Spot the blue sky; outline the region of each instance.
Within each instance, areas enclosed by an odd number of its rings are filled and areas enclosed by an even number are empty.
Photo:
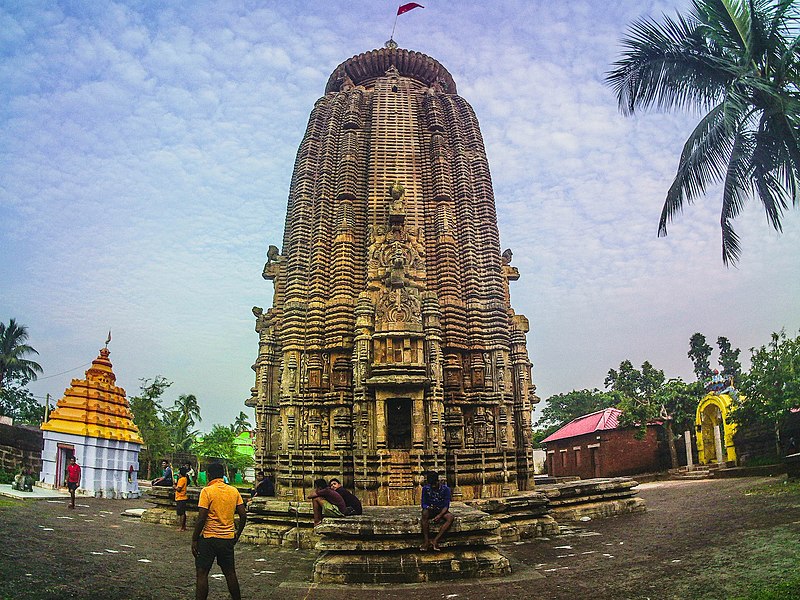
[[[31,388],[37,396],[61,396],[71,377],[81,377],[112,328],[111,356],[119,384],[135,395],[141,379],[162,375],[175,382],[164,397],[168,405],[181,393],[195,393],[203,409],[203,428],[232,421],[249,395],[257,349],[251,306],[271,306],[271,284],[260,277],[268,244],[280,245],[292,165],[311,110],[334,67],[351,56],[384,45],[399,2],[368,0],[344,2],[23,2],[0,1],[0,317],[27,324],[45,374]],[[623,118],[602,78],[619,53],[619,41],[632,19],[685,9],[685,1],[431,1],[399,18],[395,38],[400,45],[437,58],[451,73],[480,120],[494,183],[502,247],[511,247],[522,278],[511,286],[514,309],[530,319],[529,350],[540,397],[601,384],[607,371],[625,359],[651,362],[671,376],[691,376],[687,339],[698,330],[712,340],[723,334],[744,351],[767,341],[772,330],[800,330],[800,218],[796,209],[786,215],[782,237],[771,231],[755,202],[734,222],[745,251],[738,268],[726,269],[721,263],[717,190],[691,207],[672,224],[667,238],[656,238],[658,216],[682,146],[697,115],[649,113]]]

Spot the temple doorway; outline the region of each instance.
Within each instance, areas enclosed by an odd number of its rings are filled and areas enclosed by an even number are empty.
[[[387,440],[389,449],[408,450],[412,448],[412,400],[409,398],[389,398],[386,403],[387,419]]]
[[[590,469],[592,476],[596,478],[601,477],[599,460],[598,453],[599,448],[595,446],[589,448],[590,452]]]
[[[55,487],[66,487],[67,477],[67,468],[69,458],[75,455],[75,451],[74,446],[65,444],[58,444],[57,448],[56,467],[56,474]]]

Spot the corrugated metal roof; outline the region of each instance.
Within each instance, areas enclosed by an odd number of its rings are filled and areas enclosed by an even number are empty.
[[[586,434],[598,431],[609,430],[617,428],[622,411],[612,407],[576,418],[543,440],[542,443],[545,443]]]

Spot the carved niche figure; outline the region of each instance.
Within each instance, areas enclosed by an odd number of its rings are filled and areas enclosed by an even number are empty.
[[[267,261],[263,270],[262,275],[265,280],[274,280],[279,273],[282,265],[284,261],[284,257],[280,255],[278,247],[274,245],[270,245],[267,254]]]
[[[404,212],[404,207],[405,187],[398,181],[394,181],[388,188],[388,192],[391,198],[391,202],[390,211],[394,213],[400,213]]]
[[[352,79],[347,75],[345,75],[341,82],[339,89],[343,92],[347,92],[354,89],[355,85]]]

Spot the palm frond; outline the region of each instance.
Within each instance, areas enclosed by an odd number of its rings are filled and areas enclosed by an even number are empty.
[[[731,221],[740,213],[747,201],[753,194],[753,181],[751,175],[751,160],[754,144],[749,133],[740,130],[735,136],[723,187],[722,209],[720,219],[722,230],[722,253],[723,261],[726,266],[737,262],[741,251],[738,237],[732,229]]]
[[[723,57],[717,57],[718,61],[712,61],[713,54],[707,46],[703,37],[698,34],[695,23],[679,15],[677,21],[665,16],[663,25],[647,19],[636,21],[631,25],[627,36],[623,41],[624,50],[622,59],[614,63],[615,69],[607,73],[606,80],[616,92],[619,108],[625,114],[633,114],[636,108],[644,109],[654,106],[664,109],[683,108],[696,105],[709,106],[717,102],[731,80],[730,74],[718,66]]]
[[[690,203],[698,196],[703,194],[708,184],[722,179],[731,149],[733,137],[725,121],[725,105],[721,103],[712,109],[695,128],[684,145],[677,173],[667,194],[660,218],[658,232],[659,236],[667,236],[667,225],[672,219],[674,215],[682,211],[684,203]]]
[[[699,28],[705,37],[721,48],[735,49],[739,58],[745,60],[749,59],[751,55],[750,42],[751,18],[747,0],[693,0],[692,4],[696,17],[701,23]]]
[[[605,79],[615,89],[619,108],[625,114],[632,114],[638,109],[654,107],[665,109],[689,107],[709,110],[684,145],[675,179],[670,186],[661,214],[658,233],[666,236],[667,225],[686,203],[691,203],[714,181],[723,180],[721,218],[723,262],[727,265],[737,262],[741,251],[732,223],[750,197],[759,196],[769,225],[780,232],[783,213],[791,203],[800,207],[800,33],[800,2],[796,0],[693,0],[689,14],[672,19],[665,17],[662,25],[650,20],[638,20],[629,27],[621,58]]]

